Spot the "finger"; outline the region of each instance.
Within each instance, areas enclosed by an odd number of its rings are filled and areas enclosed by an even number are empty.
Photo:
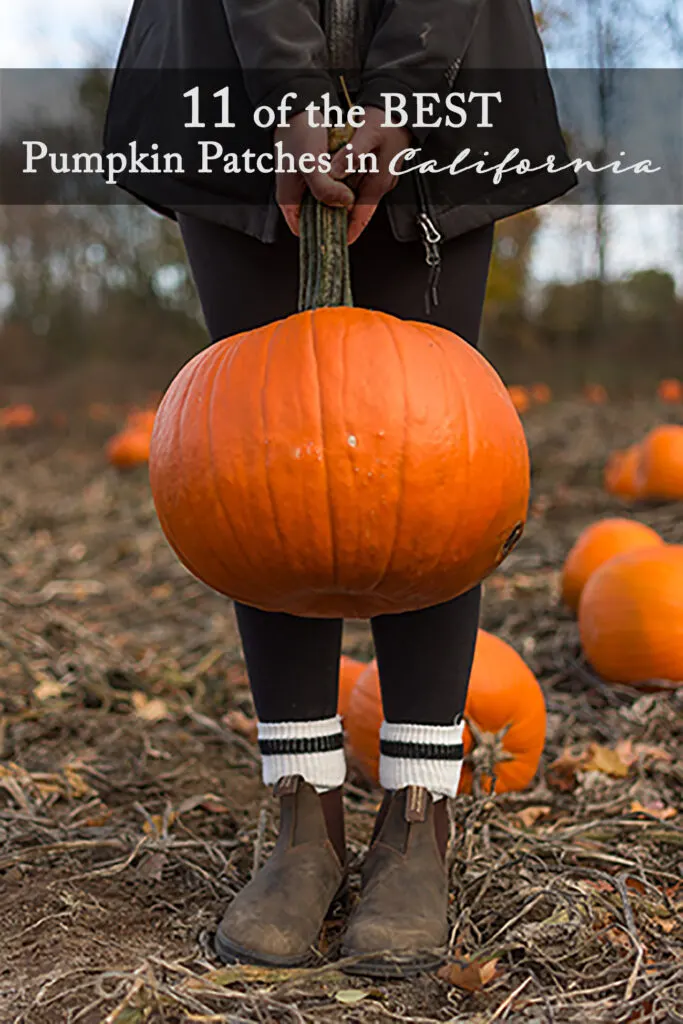
[[[353,192],[347,185],[333,179],[327,174],[314,172],[306,176],[306,182],[313,196],[323,204],[334,207],[344,207],[351,210],[355,202],[355,196]]]
[[[276,187],[276,200],[281,210],[287,225],[295,236],[299,237],[299,225],[301,205],[306,187],[305,181],[301,175],[282,174],[277,176]]]
[[[333,159],[330,174],[333,178],[344,178],[349,172],[349,167],[357,168],[359,164],[359,159],[361,155],[372,153],[378,146],[380,142],[376,128],[364,126],[356,130],[351,141],[336,154]]]
[[[392,190],[395,186],[398,179],[386,171],[383,171],[377,174],[368,174],[363,177],[356,191],[356,201],[355,206],[359,207],[368,206],[375,207],[386,193]]]
[[[378,204],[373,205],[355,206],[350,216],[349,221],[347,237],[347,244],[350,246],[359,238],[373,217],[378,207]]]

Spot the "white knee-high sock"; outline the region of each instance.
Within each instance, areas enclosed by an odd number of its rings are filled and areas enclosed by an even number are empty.
[[[300,775],[320,793],[342,786],[346,773],[346,766],[342,725],[340,716],[323,720],[273,723],[258,723],[258,740],[262,758],[263,781],[267,785],[274,785],[283,777]]]
[[[380,782],[384,789],[396,790],[411,786],[417,786],[427,789],[435,800],[457,795],[463,761],[463,742],[464,722],[460,716],[454,725],[438,726],[415,724],[397,724],[383,721],[380,732]]]

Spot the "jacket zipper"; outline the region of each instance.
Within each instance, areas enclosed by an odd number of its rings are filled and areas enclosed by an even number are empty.
[[[417,217],[418,226],[422,235],[423,244],[425,249],[425,261],[429,269],[429,274],[427,288],[425,294],[425,307],[427,316],[431,316],[432,308],[439,305],[438,285],[440,280],[442,263],[440,247],[443,237],[433,218],[427,194],[426,186],[418,171],[415,178],[420,208]]]
[[[440,247],[444,237],[436,224],[429,201],[426,185],[418,172],[415,176],[418,198],[419,211],[417,217],[417,221],[422,237],[425,250],[425,260],[430,270],[427,288],[425,295],[425,306],[427,315],[431,317],[432,307],[437,306],[439,302],[438,290],[442,264]],[[458,56],[452,61],[446,70],[444,75],[448,88],[451,88],[463,62],[464,56]],[[481,2],[462,53],[466,53],[477,27],[487,0],[481,0]]]

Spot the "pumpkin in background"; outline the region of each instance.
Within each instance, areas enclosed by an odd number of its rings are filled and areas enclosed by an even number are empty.
[[[608,394],[604,386],[599,384],[587,384],[583,390],[583,396],[588,403],[598,405],[605,404],[608,400]]]
[[[349,698],[347,712],[344,722],[344,729],[348,745],[349,760],[354,764],[368,780],[376,784],[379,782],[379,733],[383,718],[383,710],[377,662],[375,658],[364,669],[358,678]]]
[[[491,767],[495,764],[496,792],[524,789],[537,771],[545,741],[546,713],[544,697],[536,678],[517,652],[501,639],[479,629],[465,711],[464,747],[466,759],[462,772],[459,792],[471,793],[474,771],[482,768],[481,783],[486,792],[491,790]],[[351,758],[368,779],[376,783],[379,778],[379,733],[383,715],[377,662],[373,661],[361,675],[352,693],[345,725]]]
[[[683,500],[683,426],[670,425],[657,427],[648,434],[641,445],[641,456],[638,469],[637,480],[644,497],[652,499],[678,501]]]
[[[592,574],[608,559],[625,552],[664,544],[663,539],[651,528],[640,522],[623,518],[608,518],[594,523],[582,531],[569,553],[564,565],[562,577],[562,600],[574,611],[578,610],[579,601],[583,588]]]
[[[548,404],[552,399],[552,392],[549,386],[545,383],[541,382],[542,383],[536,383],[530,387],[530,396],[533,401],[538,404]]]
[[[156,416],[156,411],[153,409],[141,409],[143,410],[134,409],[128,415],[125,422],[125,429],[129,429],[147,431],[151,435],[153,430]]]
[[[598,674],[607,681],[629,684],[649,684],[653,679],[683,683],[683,545],[662,545],[657,547],[630,552],[611,559],[596,571],[585,586],[579,605],[579,632],[585,656]]]
[[[339,691],[338,704],[338,713],[343,720],[346,717],[348,710],[351,694],[359,677],[366,668],[366,663],[358,661],[345,655],[342,655],[340,661]]]
[[[195,576],[218,592],[260,609],[304,616],[362,618],[429,607],[460,595],[495,570],[522,535],[529,497],[529,457],[523,427],[504,386],[491,364],[468,343],[442,328],[353,307],[329,306],[304,312],[217,343],[197,354],[180,372],[166,392],[156,416],[150,458],[150,482],[160,524],[176,555]]]
[[[23,429],[35,425],[37,421],[37,415],[35,409],[29,404],[22,404],[12,405],[0,410],[0,428],[13,429]]]
[[[87,414],[90,420],[103,423],[110,421],[115,418],[115,411],[112,406],[101,402],[95,402],[88,405]]]
[[[683,399],[683,385],[679,379],[670,378],[661,381],[657,389],[657,395],[660,400],[666,403],[673,404],[679,404]]]
[[[639,470],[641,454],[641,445],[635,445],[625,450],[614,452],[609,458],[604,471],[603,482],[605,490],[608,494],[632,501],[642,497],[642,486],[639,479]]]
[[[483,790],[490,793],[492,785],[491,769],[495,766],[495,793],[523,790],[531,781],[537,770],[545,743],[547,718],[544,696],[536,678],[519,654],[508,644],[493,634],[479,629],[465,711],[466,726],[464,736],[465,763],[463,768],[459,792],[471,793],[475,771],[481,769],[481,783]]]
[[[151,435],[149,431],[131,428],[125,430],[111,438],[106,447],[106,454],[110,463],[118,469],[127,469],[146,464],[149,459]]]
[[[531,403],[530,395],[524,387],[518,386],[511,386],[508,390],[511,400],[516,411],[521,414],[529,410]]]

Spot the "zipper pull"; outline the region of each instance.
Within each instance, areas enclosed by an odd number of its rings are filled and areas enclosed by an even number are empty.
[[[438,293],[438,288],[441,271],[441,257],[440,246],[443,236],[426,212],[420,212],[417,219],[423,235],[423,242],[425,249],[425,260],[430,269],[428,288],[425,297],[425,301],[427,316],[431,315],[432,306],[438,306],[439,302]]]

